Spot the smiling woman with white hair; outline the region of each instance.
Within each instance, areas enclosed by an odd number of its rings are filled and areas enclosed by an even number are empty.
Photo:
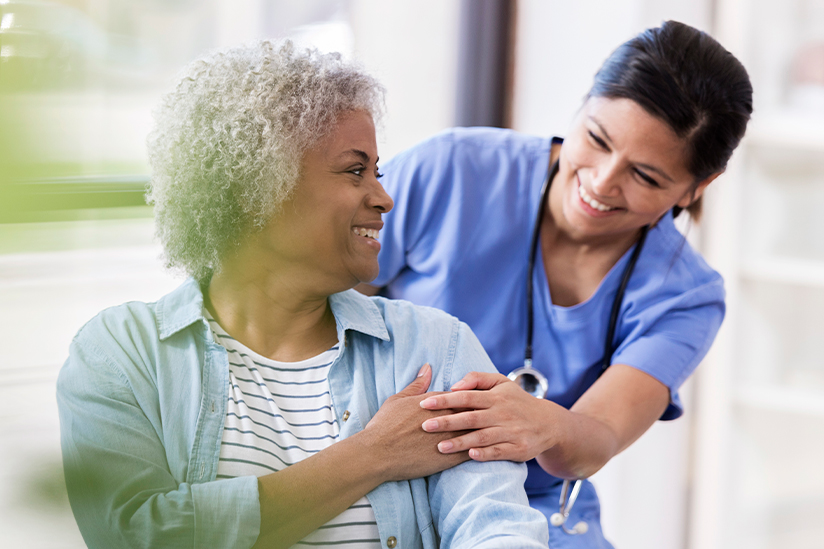
[[[420,408],[428,386],[444,391],[471,370],[495,370],[468,326],[443,312],[356,294],[351,288],[378,275],[380,217],[394,206],[380,184],[374,120],[379,114],[383,90],[371,77],[335,56],[264,42],[252,46],[223,51],[194,62],[160,107],[149,145],[157,229],[169,267],[185,271],[191,279],[155,303],[130,303],[103,311],[77,333],[58,383],[64,468],[72,510],[89,547],[272,547],[342,545],[349,547],[546,547],[547,525],[541,513],[530,509],[523,489],[526,466],[509,462],[477,463],[463,454],[441,455],[435,446],[447,436],[423,432],[422,422],[443,413]]]

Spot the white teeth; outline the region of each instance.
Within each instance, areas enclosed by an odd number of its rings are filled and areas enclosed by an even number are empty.
[[[379,230],[371,229],[360,227],[353,227],[353,233],[359,236],[365,237],[373,239],[377,239],[379,235]]]
[[[578,193],[582,200],[588,204],[593,208],[603,212],[610,211],[616,209],[616,208],[608,206],[599,202],[590,196],[585,190],[582,185],[579,184],[578,189]]]

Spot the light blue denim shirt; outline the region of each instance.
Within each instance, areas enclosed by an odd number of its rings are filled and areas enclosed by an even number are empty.
[[[251,547],[258,537],[261,521],[257,478],[251,477],[215,480],[228,398],[229,370],[226,350],[214,341],[202,313],[203,297],[197,282],[190,280],[155,303],[132,302],[103,311],[77,333],[59,377],[57,390],[65,475],[71,506],[86,543],[92,548],[141,547]],[[362,430],[386,399],[412,382],[421,366],[428,361],[433,367],[433,390],[445,390],[469,371],[496,371],[469,327],[441,311],[403,302],[365,297],[352,290],[329,297],[339,336],[346,346],[328,373],[331,393],[342,439]],[[521,463],[471,461],[427,478],[382,484],[366,496],[373,506],[383,546],[393,537],[398,548],[528,548],[547,547],[548,527],[543,514],[530,508],[523,487],[527,468]]]

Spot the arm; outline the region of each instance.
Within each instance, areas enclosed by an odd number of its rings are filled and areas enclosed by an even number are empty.
[[[437,452],[435,439],[426,439],[426,434],[420,429],[419,412],[424,411],[419,404],[431,382],[431,368],[425,364],[418,378],[399,393],[387,399],[363,431],[336,443],[315,455],[280,471],[260,478],[261,534],[255,547],[289,547],[325,523],[337,516],[359,499],[385,481],[404,480],[426,476],[468,460],[466,453],[447,455]],[[446,438],[447,434],[440,434],[439,439]]]
[[[171,473],[163,439],[142,408],[150,402],[137,396],[111,356],[87,341],[84,345],[74,341],[69,359],[60,374],[58,386],[64,466],[72,509],[85,540],[90,547],[250,547],[257,541],[257,546],[287,547],[335,516],[386,479],[430,474],[468,459],[461,455],[440,457],[435,449],[436,439],[422,440],[421,419],[420,394],[428,388],[432,372],[429,368],[400,394],[388,400],[363,432],[334,445],[306,461],[259,479],[244,477],[203,482],[182,482]],[[195,479],[197,467],[192,462],[188,476]]]
[[[562,478],[584,478],[593,474],[636,440],[661,416],[669,402],[669,388],[647,374],[628,366],[617,364],[609,368],[599,380],[568,410],[550,401],[534,398],[504,376],[497,374],[471,373],[455,389],[482,389],[471,391],[459,391],[447,397],[431,397],[422,404],[431,409],[447,406],[473,408],[470,412],[428,420],[423,427],[430,432],[463,429],[481,429],[440,444],[443,451],[454,452],[470,449],[470,457],[482,461],[503,459],[525,461],[536,457],[540,465],[549,473]]]
[[[615,363],[567,410],[553,402],[532,398],[502,375],[471,374],[453,387],[454,393],[425,400],[422,405],[432,410],[448,407],[472,409],[453,416],[429,420],[423,427],[430,432],[476,429],[473,433],[441,443],[442,452],[458,451],[470,448],[470,456],[477,460],[508,459],[523,461],[535,457],[547,473],[566,478],[581,478],[591,475],[638,438],[664,413],[673,394],[707,352],[723,317],[723,300],[710,291],[705,299],[696,291],[681,298],[682,307],[672,307],[641,334],[634,337],[614,354]]]
[[[530,507],[524,489],[527,470],[525,464],[506,461],[493,461],[487,462],[471,461],[429,477],[428,488],[432,516],[441,539],[441,547],[453,549],[518,547],[522,549],[531,548],[547,548],[548,525],[542,513]],[[494,367],[476,337],[465,324],[460,322],[452,375],[458,377],[464,374],[470,365],[492,372]]]

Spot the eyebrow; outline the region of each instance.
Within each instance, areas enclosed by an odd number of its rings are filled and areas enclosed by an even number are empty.
[[[365,152],[361,150],[356,149],[353,149],[342,152],[337,158],[342,158],[348,156],[355,156],[362,160],[364,163],[368,163],[370,159],[369,155]],[[376,165],[379,160],[378,156],[375,161]]]
[[[665,179],[671,182],[675,182],[672,178],[662,170],[654,166],[646,164],[636,162],[635,164],[640,167],[658,174]],[[588,117],[600,130],[604,135],[607,141],[612,145],[612,141],[608,133],[602,125],[598,121],[594,116],[590,115]]]

